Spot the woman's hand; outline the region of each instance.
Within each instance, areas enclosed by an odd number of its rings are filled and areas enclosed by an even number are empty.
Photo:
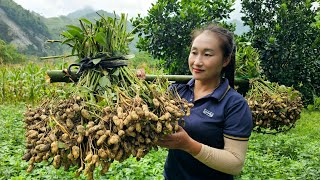
[[[196,155],[200,152],[201,148],[201,144],[198,142],[192,139],[187,133],[180,125],[176,133],[168,135],[163,135],[165,136],[161,137],[157,143],[159,146],[171,149],[177,149],[185,151],[191,154],[192,155]]]

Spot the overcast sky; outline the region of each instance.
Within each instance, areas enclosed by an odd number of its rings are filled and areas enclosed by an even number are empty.
[[[122,13],[127,13],[130,18],[138,15],[136,14],[140,14],[144,16],[147,15],[147,10],[150,9],[152,3],[156,3],[156,0],[13,0],[24,8],[28,10],[33,11],[45,17],[56,17],[62,15],[66,15],[77,10],[82,9],[86,7],[91,7],[95,10],[104,10],[108,12],[113,12],[114,10],[117,14]],[[235,18],[240,19],[239,13],[240,9],[240,0],[236,0],[236,11],[231,14],[231,18]]]

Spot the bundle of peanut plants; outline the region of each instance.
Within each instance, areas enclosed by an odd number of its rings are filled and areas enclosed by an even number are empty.
[[[246,98],[252,112],[254,123],[254,128],[257,132],[274,134],[275,133],[286,131],[293,127],[298,119],[300,118],[300,114],[303,108],[303,104],[301,98],[301,94],[297,91],[290,87],[267,81],[260,78],[251,79],[251,86],[250,90],[246,93]]]
[[[141,159],[153,148],[157,149],[156,143],[162,135],[174,133],[178,127],[178,122],[183,120],[183,116],[189,115],[192,105],[185,100],[180,98],[174,90],[168,91],[169,82],[165,79],[158,78],[151,83],[137,78],[135,74],[122,63],[126,59],[128,51],[128,44],[132,39],[132,34],[126,31],[126,16],[122,14],[119,19],[115,18],[100,16],[101,18],[94,23],[84,19],[80,19],[80,27],[68,26],[68,30],[61,34],[66,39],[62,42],[72,47],[72,54],[77,55],[80,60],[78,71],[81,75],[74,87],[69,98],[61,99],[49,99],[45,101],[37,108],[29,108],[25,114],[26,142],[26,153],[22,158],[30,163],[27,171],[31,172],[37,162],[47,161],[56,168],[64,167],[67,171],[71,166],[77,166],[76,175],[85,174],[88,179],[93,179],[93,173],[96,167],[101,166],[100,174],[105,174],[114,160],[121,162],[131,156]]]
[[[239,42],[237,43],[236,60],[236,75],[237,77],[246,78],[256,78],[261,76],[262,69],[260,65],[260,58],[259,51],[251,46],[251,44],[247,42]]]

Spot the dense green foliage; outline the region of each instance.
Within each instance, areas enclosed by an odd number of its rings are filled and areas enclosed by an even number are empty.
[[[314,94],[313,103],[309,104],[307,107],[308,110],[313,111],[320,111],[320,97],[319,97],[315,95]]]
[[[259,53],[257,49],[253,48],[249,42],[239,42],[237,43],[236,62],[236,76],[238,77],[247,78],[251,78],[258,77],[260,76],[262,71],[260,65],[260,57]]]
[[[9,28],[0,18],[0,39],[4,40],[6,42],[11,42],[14,38],[11,36],[9,36],[7,35],[9,31],[10,32]]]
[[[286,0],[272,0],[268,1],[252,0],[242,0],[242,12],[246,15],[242,18],[246,25],[249,25],[251,30],[248,34],[252,36],[253,42],[253,46],[257,48],[261,54],[261,64],[268,80],[289,86],[293,85],[297,89],[304,95],[304,100],[310,102],[313,97],[313,93],[319,95],[320,91],[320,43],[320,29],[312,25],[316,20],[316,11],[311,8],[311,0],[298,0],[294,1]],[[318,14],[320,8],[318,8]]]
[[[46,24],[52,36],[53,41],[54,40],[60,40],[64,37],[61,33],[64,31],[67,31],[69,25],[78,26],[82,18],[89,20],[90,22],[94,22],[102,17],[99,16],[101,15],[105,17],[115,17],[115,14],[109,13],[105,11],[101,10],[97,11],[97,12],[91,9],[82,9],[84,10],[79,10],[72,13],[67,16],[63,16],[48,18],[43,18],[44,23]],[[69,46],[59,44],[59,46],[56,46],[54,50],[50,55],[60,55],[63,53],[67,54],[70,53],[71,49]],[[129,45],[129,47],[130,51],[135,52],[137,51],[135,47],[136,42],[135,38]],[[128,31],[132,31],[133,27],[129,21],[127,21],[127,29]],[[120,15],[116,15],[117,18],[120,18]]]
[[[316,20],[312,25],[315,27],[320,29],[320,11],[316,13],[318,14],[315,16],[315,20]]]
[[[20,54],[14,46],[6,43],[6,42],[0,39],[0,65],[10,63],[20,63],[25,61],[26,59],[24,55]]]
[[[128,44],[134,39],[134,35],[126,30],[127,24],[127,16],[123,13],[119,18],[115,15],[111,17],[104,16],[99,14],[100,18],[96,21],[92,22],[85,18],[79,19],[81,25],[77,26],[71,25],[67,25],[68,29],[62,32],[63,39],[62,44],[66,44],[70,46],[72,50],[71,54],[78,57],[80,59],[88,57],[94,57],[98,55],[104,54],[107,58],[112,57],[116,57],[123,56],[128,54],[129,50]]]
[[[304,111],[295,128],[286,133],[274,135],[266,135],[253,133],[250,140],[246,163],[243,171],[241,175],[236,177],[236,179],[310,179],[316,179],[320,176],[320,172],[319,168],[320,164],[320,148],[319,150],[320,142],[318,138],[320,135],[320,126],[318,122],[320,118],[320,113]],[[23,121],[22,121],[25,108],[25,104],[2,104],[0,107],[0,144],[1,148],[0,159],[0,179],[31,179],[35,178],[46,179],[74,179],[74,169],[70,169],[69,171],[65,171],[61,168],[57,170],[48,162],[42,163],[35,168],[33,172],[29,174],[24,171],[28,168],[28,163],[21,160],[23,154],[25,149],[24,144],[25,139],[24,134]],[[158,151],[153,151],[149,153],[141,160],[137,161],[132,157],[121,163],[116,162],[112,164],[108,173],[104,176],[99,176],[99,171],[95,170],[95,179],[163,179],[162,174],[164,164],[167,151],[163,148]],[[86,179],[82,175],[79,179]]]
[[[139,16],[133,20],[133,25],[135,26],[140,37],[137,47],[142,50],[149,52],[153,57],[164,60],[164,67],[172,74],[188,74],[189,72],[187,62],[191,40],[190,34],[192,30],[204,24],[212,22],[217,22],[222,23],[224,19],[228,18],[231,11],[234,0],[221,1],[205,0],[184,0],[180,1],[170,0],[158,0],[150,9],[147,16],[143,17]]]
[[[45,98],[59,96],[65,96],[64,89],[72,86],[72,84],[67,85],[62,83],[54,84],[50,84],[46,82],[45,76],[47,70],[58,68],[58,69],[62,69],[62,67],[54,66],[50,64],[37,64],[30,62],[31,63],[16,65],[8,65],[0,67],[0,103],[11,102],[11,103],[22,102],[34,103],[39,102]]]
[[[161,67],[161,63],[156,59],[153,59],[149,53],[141,51],[142,52],[139,52],[135,53],[135,57],[129,60],[128,62],[128,66],[133,69],[144,69],[146,74],[156,74],[154,75],[166,74],[168,73],[167,70],[166,70]]]
[[[319,139],[320,135],[320,126],[318,122],[320,118],[320,112],[312,112],[304,111],[302,114],[301,119],[297,122],[296,127],[292,129],[287,133],[274,135],[258,134],[254,133],[250,139],[247,157],[244,169],[241,175],[238,179],[248,180],[255,179],[308,179],[312,180],[318,178],[320,174],[320,148],[319,150],[320,143]]]

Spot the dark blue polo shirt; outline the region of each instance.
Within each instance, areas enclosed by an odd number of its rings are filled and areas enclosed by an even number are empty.
[[[248,140],[253,126],[252,117],[251,112],[247,103],[243,96],[230,87],[227,79],[222,79],[222,82],[218,88],[212,93],[198,100],[194,101],[194,78],[186,84],[175,84],[171,87],[176,89],[180,96],[190,102],[194,103],[194,107],[191,109],[191,113],[189,117],[184,117],[185,124],[183,127],[190,137],[199,142],[215,148],[222,149],[224,148],[224,137],[237,140]],[[174,150],[170,149],[165,165],[164,175],[167,180],[208,180],[233,179],[233,175],[226,174],[215,170],[205,165],[186,152],[179,150]]]

